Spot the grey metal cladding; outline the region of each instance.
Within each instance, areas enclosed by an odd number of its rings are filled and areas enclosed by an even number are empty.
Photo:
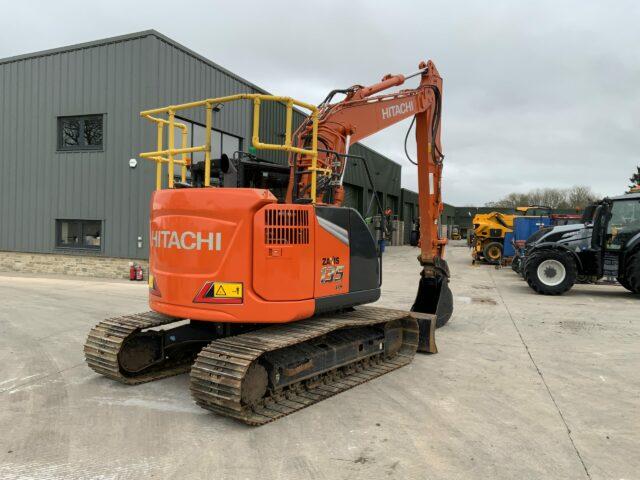
[[[3,120],[0,126],[0,167],[5,174],[0,177],[0,249],[47,253],[55,251],[55,218],[103,220],[105,225],[102,249],[103,255],[123,257],[144,257],[146,252],[137,252],[136,241],[138,235],[146,236],[149,196],[153,184],[152,165],[141,164],[136,170],[130,170],[126,162],[140,151],[142,133],[138,113],[143,105],[147,87],[145,72],[149,71],[152,59],[146,53],[149,46],[149,37],[138,37],[133,39],[59,51],[0,63],[0,112]],[[104,149],[100,151],[57,152],[57,116],[104,113]]]
[[[243,92],[265,92],[258,87],[157,32],[152,30],[0,60],[0,244],[0,250],[45,253],[55,253],[55,218],[102,220],[104,227],[101,254],[108,257],[146,258],[148,254],[148,224],[150,197],[154,187],[154,164],[140,160],[135,170],[128,167],[128,160],[155,146],[155,128],[138,116],[142,109]],[[104,114],[104,147],[103,151],[56,152],[57,116]],[[249,102],[224,105],[214,116],[214,127],[242,138],[245,151],[249,146],[252,125]],[[399,166],[364,146],[352,145],[351,153],[365,156],[373,166],[377,190],[399,196]],[[264,105],[262,141],[283,143],[285,108],[282,104]],[[347,170],[345,182],[369,188],[362,164]],[[286,163],[286,155],[266,151],[263,157]],[[203,123],[202,114],[190,113],[186,117]],[[305,117],[296,111],[294,118],[296,126]],[[143,249],[137,249],[137,239],[143,237]]]

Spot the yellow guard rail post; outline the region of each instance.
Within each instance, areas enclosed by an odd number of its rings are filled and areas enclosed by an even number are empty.
[[[205,186],[210,186],[211,166],[211,133],[213,125],[213,106],[239,100],[253,100],[253,123],[252,144],[256,149],[285,151],[289,153],[294,153],[311,156],[311,200],[315,205],[317,194],[317,174],[330,175],[331,169],[318,168],[317,163],[318,157],[317,142],[318,124],[318,109],[313,105],[287,97],[258,94],[238,94],[229,96],[209,99],[148,110],[141,112],[141,116],[157,124],[158,134],[157,147],[156,151],[140,153],[140,157],[157,162],[156,188],[161,189],[161,173],[162,163],[168,163],[168,188],[173,188],[173,167],[176,162],[182,166],[182,182],[186,181],[186,167],[191,161],[185,155],[196,152],[205,152],[205,169],[204,182]],[[286,128],[284,145],[265,143],[261,142],[259,137],[260,115],[260,106],[262,101],[272,101],[286,104]],[[187,147],[186,142],[187,136],[186,125],[174,121],[176,112],[201,107],[205,108],[205,145]],[[310,116],[312,121],[312,140],[311,149],[302,148],[293,146],[292,137],[293,106],[300,107],[311,112]],[[169,125],[168,132],[173,132],[175,128],[180,128],[183,134],[181,148],[175,148],[173,133],[169,133],[168,148],[163,149],[163,125]],[[182,154],[182,160],[175,160],[177,154]],[[160,114],[167,115],[168,119],[156,117]]]
[[[170,126],[170,121],[161,118],[147,117],[156,124],[157,132],[157,151],[163,151],[164,125]],[[169,163],[169,158],[162,155],[158,155],[151,157],[143,157],[151,160],[156,161],[156,190],[162,189],[162,163]],[[183,153],[181,160],[174,160],[174,163],[181,164],[181,176],[182,182],[186,182],[186,178],[187,166],[191,163],[191,159],[187,157],[187,153]],[[178,122],[174,122],[173,128],[181,130],[181,140],[182,150],[186,149],[188,133],[188,127],[184,124]],[[173,174],[168,176],[169,188],[173,188]],[[170,142],[174,135],[170,135]],[[173,131],[170,127],[168,131]],[[167,169],[172,172],[172,168]]]

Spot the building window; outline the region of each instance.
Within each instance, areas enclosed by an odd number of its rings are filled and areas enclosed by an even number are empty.
[[[96,250],[100,250],[102,241],[102,221],[98,220],[74,220],[58,219],[56,222],[56,247],[61,248]]]
[[[64,151],[103,150],[103,114],[99,115],[72,116],[64,117],[58,117],[58,151]]]

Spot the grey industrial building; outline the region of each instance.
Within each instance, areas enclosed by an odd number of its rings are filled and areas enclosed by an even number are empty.
[[[0,60],[0,210],[0,249],[7,267],[7,253],[49,254],[52,259],[63,255],[90,258],[146,259],[148,254],[148,229],[149,199],[155,184],[155,165],[138,157],[139,152],[155,149],[155,128],[140,118],[139,112],[149,108],[239,93],[266,93],[264,90],[159,33],[151,30],[142,32],[19,56]],[[406,210],[414,220],[417,213],[417,196],[401,190],[401,165],[360,144],[354,144],[349,153],[364,157],[372,171],[376,188],[386,206],[401,218]],[[248,148],[251,136],[251,105],[247,102],[226,105],[214,113],[213,124],[215,130],[212,156]],[[345,179],[347,204],[365,213],[370,203],[372,192],[361,161],[350,159]],[[283,143],[286,107],[270,102],[263,107],[260,137],[264,142]],[[285,163],[285,158],[279,153],[260,153],[265,159]],[[203,119],[194,114],[183,118],[197,126]],[[129,159],[138,159],[136,168],[130,168]],[[300,122],[304,116],[297,112],[293,122]]]

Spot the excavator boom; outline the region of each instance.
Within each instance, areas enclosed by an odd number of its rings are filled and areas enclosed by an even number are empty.
[[[452,296],[448,286],[449,271],[444,256],[446,240],[440,237],[438,221],[443,209],[441,193],[442,162],[443,158],[441,142],[442,80],[433,61],[419,63],[419,71],[411,75],[385,75],[379,83],[366,87],[356,85],[347,89],[333,91],[319,107],[317,132],[318,144],[323,146],[323,151],[318,154],[317,167],[331,172],[316,190],[315,202],[341,206],[344,197],[343,182],[348,156],[349,146],[412,116],[416,126],[420,234],[420,252],[419,260],[423,270],[417,297],[413,307],[415,311],[438,315],[440,326],[447,322],[452,313]],[[309,198],[312,172],[312,160],[309,155],[294,154],[290,159],[291,167],[287,201],[294,202]],[[298,129],[295,135],[298,146],[308,145],[314,131],[310,116]],[[391,88],[403,85],[407,79],[418,76],[421,81],[416,88],[390,92],[385,92]],[[329,103],[336,93],[343,93],[347,96],[341,102]]]

